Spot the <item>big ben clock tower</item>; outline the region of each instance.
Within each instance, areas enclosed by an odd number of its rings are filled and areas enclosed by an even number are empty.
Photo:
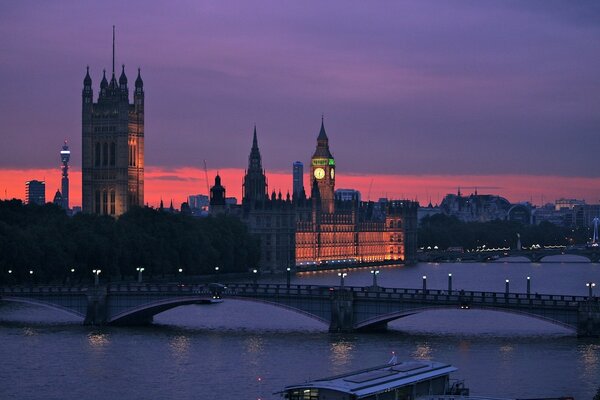
[[[328,140],[324,127],[323,118],[317,141],[317,146],[311,160],[311,181],[316,180],[321,198],[321,207],[324,212],[333,213],[334,209],[335,168],[335,161],[329,149]]]

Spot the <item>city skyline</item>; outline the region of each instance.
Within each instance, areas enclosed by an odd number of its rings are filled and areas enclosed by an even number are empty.
[[[54,149],[66,136],[71,146],[71,205],[81,204],[81,134],[80,91],[87,64],[95,88],[99,84],[103,67],[111,71],[111,24],[117,27],[116,65],[126,64],[129,71],[141,66],[147,85],[147,202],[152,205],[173,196],[177,205],[189,194],[206,192],[201,160],[207,159],[212,179],[218,169],[229,194],[241,199],[241,180],[253,123],[257,124],[270,190],[292,191],[291,166],[296,159],[306,163],[323,113],[339,169],[339,187],[356,188],[372,200],[385,196],[436,202],[459,187],[507,196],[511,201],[531,200],[537,204],[563,197],[582,198],[591,203],[599,202],[600,174],[592,167],[599,137],[600,82],[597,75],[600,57],[594,45],[600,37],[599,8],[592,3],[459,3],[452,5],[423,2],[370,7],[359,3],[316,5],[312,9],[266,1],[259,6],[184,3],[166,11],[155,3],[144,3],[144,16],[132,19],[140,4],[119,5],[114,21],[76,17],[101,12],[100,6],[67,3],[30,6],[21,4],[1,5],[6,59],[0,69],[6,80],[6,94],[0,101],[6,144],[0,158],[1,190],[6,197],[23,197],[25,180],[44,179],[50,191],[60,187],[60,172]],[[64,9],[69,7],[72,19],[64,23]],[[36,118],[25,116],[34,109]]]

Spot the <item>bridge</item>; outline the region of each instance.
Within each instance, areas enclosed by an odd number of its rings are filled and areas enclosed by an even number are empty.
[[[310,317],[328,325],[330,332],[364,331],[385,329],[388,322],[428,310],[468,308],[500,311],[523,315],[543,320],[572,330],[579,336],[600,336],[600,301],[594,297],[520,293],[387,288],[377,286],[361,287],[241,283],[226,286],[162,284],[111,284],[104,286],[78,287],[45,286],[35,287],[0,287],[0,300],[21,302],[49,307],[67,312],[82,318],[85,325],[126,325],[150,323],[154,315],[178,306],[192,304],[208,304],[219,302],[219,298],[258,302],[284,308]]]
[[[474,261],[483,262],[492,261],[506,257],[523,257],[527,259],[531,262],[544,262],[544,258],[549,256],[568,255],[574,255],[586,258],[591,262],[596,263],[600,262],[600,248],[595,247],[591,248],[546,248],[521,250],[511,249],[500,249],[465,252],[436,250],[417,253],[417,258],[419,262],[429,262],[452,261],[458,260],[465,261]]]

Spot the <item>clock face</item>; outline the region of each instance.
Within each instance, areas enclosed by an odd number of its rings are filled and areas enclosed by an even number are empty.
[[[325,170],[322,168],[316,168],[314,171],[314,175],[316,179],[323,179],[325,176]]]
[[[330,175],[331,179],[334,179],[335,175],[335,171],[334,168],[331,168],[330,171]]]

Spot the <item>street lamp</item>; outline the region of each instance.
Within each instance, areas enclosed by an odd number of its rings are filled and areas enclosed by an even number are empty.
[[[373,278],[373,287],[377,287],[377,275],[381,272],[378,270],[371,270],[370,273],[372,274]]]
[[[596,284],[593,282],[587,282],[586,285],[588,287],[589,293],[589,299],[591,299],[593,295],[593,288],[594,288]]]
[[[252,270],[253,276],[253,282],[256,287],[257,283],[258,269],[256,268]]]
[[[141,267],[137,267],[136,270],[137,272],[138,270],[138,283],[141,283],[142,281],[142,274],[145,269],[146,268]]]
[[[506,279],[505,282],[505,295],[508,296],[509,292],[509,279]]]
[[[427,290],[427,278],[424,274],[422,278],[423,293],[425,293]]]
[[[217,266],[213,269],[215,270],[215,274],[218,275],[219,273],[219,268],[220,270],[219,266]]]
[[[292,268],[288,267],[286,269],[287,280],[286,281],[288,290],[290,288],[291,280],[291,269]]]
[[[97,286],[99,285],[99,276],[101,272],[101,270],[99,269],[95,269],[92,271],[94,275],[94,285]]]
[[[341,272],[337,274],[340,278],[340,288],[344,288],[344,279],[348,274],[346,272],[342,273]]]
[[[448,273],[448,293],[451,294],[452,290],[452,273]]]
[[[531,279],[528,275],[527,278],[527,293],[528,297],[530,295],[531,287]]]

